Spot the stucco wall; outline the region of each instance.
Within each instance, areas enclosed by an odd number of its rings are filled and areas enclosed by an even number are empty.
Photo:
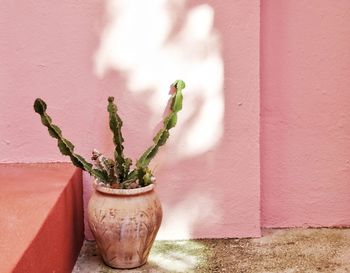
[[[350,2],[346,0],[258,1],[135,1],[110,0],[100,1],[17,1],[4,0],[0,13],[0,162],[33,162],[68,161],[58,153],[55,140],[50,138],[32,108],[33,100],[38,96],[46,100],[55,123],[60,125],[66,137],[76,144],[76,151],[87,157],[95,147],[108,155],[113,148],[107,124],[106,99],[110,94],[116,97],[120,112],[125,121],[123,130],[126,140],[126,153],[135,158],[149,145],[166,103],[169,84],[178,77],[186,81],[185,104],[169,142],[153,163],[158,179],[158,189],[166,214],[159,238],[216,237],[259,236],[261,227],[319,226],[350,225],[350,188],[349,133],[350,91]],[[259,125],[261,129],[259,148]]]
[[[277,1],[268,0],[262,1],[261,14],[261,157],[262,213],[262,225],[269,227],[350,225],[350,219],[350,90],[350,2],[345,0],[341,1],[320,0],[310,1]]]
[[[119,0],[99,1],[23,1],[4,0],[0,12],[0,152],[0,162],[33,162],[68,161],[58,153],[55,140],[49,137],[38,116],[32,109],[34,98],[41,97],[48,103],[48,110],[55,123],[60,125],[65,136],[75,144],[77,152],[88,158],[93,147],[109,155],[113,149],[107,123],[106,99],[109,94],[116,97],[124,123],[126,153],[135,159],[150,143],[155,129],[162,115],[162,109],[166,102],[169,84],[177,78],[182,78],[187,84],[184,109],[179,118],[179,123],[168,144],[153,163],[158,180],[158,189],[164,208],[165,216],[160,238],[260,236],[259,125],[259,1],[123,1]]]

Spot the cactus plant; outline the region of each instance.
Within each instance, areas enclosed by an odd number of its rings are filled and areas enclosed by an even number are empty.
[[[52,118],[46,113],[47,105],[42,99],[37,98],[34,103],[34,109],[41,117],[42,124],[47,127],[50,135],[57,140],[60,152],[64,155],[69,156],[74,165],[86,171],[100,182],[110,187],[117,188],[134,188],[147,186],[155,181],[154,175],[149,167],[149,163],[156,155],[160,147],[164,145],[169,137],[169,131],[177,124],[177,114],[182,108],[182,104],[183,96],[182,91],[185,87],[185,83],[181,80],[177,80],[172,85],[175,91],[169,99],[169,112],[163,121],[163,126],[153,138],[153,143],[140,157],[137,161],[134,169],[130,170],[132,166],[132,160],[124,156],[124,148],[123,143],[124,141],[121,130],[123,123],[118,114],[118,109],[114,101],[114,97],[108,97],[109,126],[113,134],[113,142],[115,146],[114,155],[113,159],[106,157],[95,149],[92,153],[93,164],[89,162],[80,155],[74,152],[74,145],[67,139],[63,137],[61,129],[56,125],[52,123]]]

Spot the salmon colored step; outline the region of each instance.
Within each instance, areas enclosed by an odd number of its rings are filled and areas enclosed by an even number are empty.
[[[0,273],[46,273],[50,272],[61,273],[71,272],[83,242],[83,223],[82,176],[81,171],[67,163],[48,164],[0,164]]]

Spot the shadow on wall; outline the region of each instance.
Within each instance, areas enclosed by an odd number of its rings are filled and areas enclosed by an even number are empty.
[[[140,113],[135,113],[139,116],[135,121],[126,114],[124,124],[130,124],[138,127],[138,132],[151,132],[160,119],[169,96],[167,91],[170,83],[179,78],[186,82],[185,97],[183,110],[180,114],[177,126],[171,133],[171,137],[166,148],[159,154],[152,167],[158,169],[160,165],[170,167],[176,170],[176,164],[182,160],[197,157],[210,150],[218,144],[223,132],[224,101],[223,90],[223,63],[220,47],[220,37],[213,27],[214,19],[214,10],[209,4],[202,4],[191,7],[186,7],[186,1],[170,0],[143,1],[129,0],[105,0],[105,25],[100,38],[100,42],[94,58],[96,76],[105,77],[107,73],[114,71],[124,76],[131,100],[142,102],[143,120],[149,120],[148,124],[139,124]],[[164,181],[160,181],[159,189],[162,199],[165,216],[158,238],[165,239],[185,239],[191,236],[192,229],[196,221],[204,222],[206,217],[212,216],[215,205],[208,194],[191,189],[191,185],[187,186],[188,192],[176,197],[172,196],[170,201],[167,195],[172,192],[164,189],[170,185]],[[134,143],[142,141],[145,149],[150,142],[152,136],[145,133],[130,139]],[[176,173],[167,174],[167,182],[177,183],[178,187],[184,187],[186,181],[177,182]],[[205,212],[200,210],[205,207]],[[139,155],[143,151],[137,151]]]

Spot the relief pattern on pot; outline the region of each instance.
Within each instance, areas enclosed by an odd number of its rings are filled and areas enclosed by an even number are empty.
[[[151,194],[146,199],[150,202],[133,204],[131,202],[129,208],[127,200],[119,209],[117,203],[115,207],[111,208],[106,200],[98,198],[99,206],[91,206],[89,210],[90,221],[90,225],[98,246],[105,262],[114,267],[135,267],[141,265],[146,262],[148,255],[160,225],[162,217],[162,212],[160,203],[155,194]],[[94,204],[94,197],[92,201]]]

